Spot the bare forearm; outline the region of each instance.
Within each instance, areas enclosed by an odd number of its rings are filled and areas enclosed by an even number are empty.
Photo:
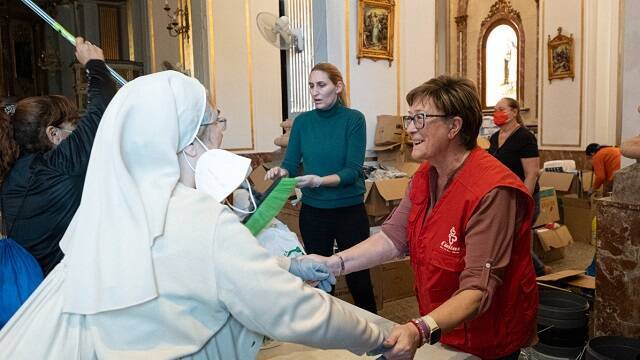
[[[536,174],[528,175],[530,176],[525,177],[524,183],[530,195],[533,195],[535,188],[536,182],[538,177],[536,172]]]
[[[329,175],[322,177],[322,182],[321,186],[330,187],[335,187],[339,185],[341,180],[339,176],[335,174],[331,174],[333,175]]]
[[[638,159],[640,156],[640,135],[635,137],[634,137],[625,141],[621,144],[621,149],[622,153],[625,157]]]
[[[442,330],[445,333],[452,330],[458,326],[463,322],[476,316],[478,310],[481,302],[483,293],[478,290],[465,290],[454,296],[435,309],[429,314],[435,321]]]
[[[331,257],[328,265],[331,271],[335,274],[346,274],[370,268],[400,256],[401,252],[397,249],[393,243],[383,232],[379,232],[370,237],[366,240],[357,245],[339,253],[338,254],[341,257],[336,256]],[[344,271],[342,271],[340,257],[344,262]]]

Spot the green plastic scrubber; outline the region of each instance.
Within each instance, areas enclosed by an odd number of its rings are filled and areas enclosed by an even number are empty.
[[[295,187],[297,180],[294,178],[282,178],[279,182],[267,196],[258,207],[256,211],[251,216],[245,225],[251,232],[254,236],[261,232],[281,210]]]

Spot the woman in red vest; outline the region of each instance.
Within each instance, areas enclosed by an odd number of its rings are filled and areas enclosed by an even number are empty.
[[[344,274],[374,266],[409,252],[416,281],[415,288],[421,317],[394,328],[385,342],[387,359],[411,359],[420,345],[441,342],[485,359],[517,359],[520,349],[529,345],[535,338],[535,327],[538,298],[534,271],[530,254],[531,238],[531,221],[534,203],[522,181],[500,162],[477,146],[476,141],[482,119],[481,105],[473,83],[465,79],[439,76],[413,89],[407,96],[410,115],[404,117],[403,122],[413,142],[412,158],[423,162],[413,178],[401,203],[384,224],[381,231],[358,245],[327,258],[311,255],[314,259],[323,261],[335,274]]]

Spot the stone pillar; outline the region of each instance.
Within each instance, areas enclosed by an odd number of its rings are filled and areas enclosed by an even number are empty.
[[[640,337],[640,163],[619,170],[614,179],[614,189],[612,197],[600,199],[597,208],[597,226],[598,248],[596,254],[597,269],[595,302],[594,309],[594,330],[596,336],[611,335],[619,335],[629,337]]]

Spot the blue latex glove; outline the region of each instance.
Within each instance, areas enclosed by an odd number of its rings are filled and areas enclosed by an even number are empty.
[[[325,265],[310,259],[291,258],[291,263],[289,268],[289,272],[305,281],[319,281],[318,287],[326,292],[330,292],[332,287],[336,282],[336,278]]]

